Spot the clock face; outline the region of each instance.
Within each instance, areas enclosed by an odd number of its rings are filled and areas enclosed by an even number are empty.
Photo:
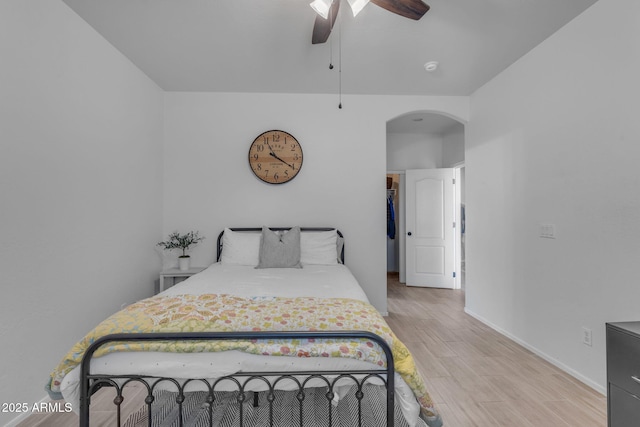
[[[259,135],[253,142],[249,151],[249,163],[252,170],[257,177],[263,181],[272,184],[281,184],[292,180],[299,172],[301,168],[303,160],[303,156],[301,147],[296,138],[286,132],[278,130],[270,130]]]

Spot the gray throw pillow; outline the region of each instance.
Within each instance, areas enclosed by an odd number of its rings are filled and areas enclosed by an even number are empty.
[[[255,268],[302,268],[300,261],[301,252],[300,245],[300,227],[296,226],[287,231],[282,234],[275,232],[266,227],[262,227],[262,235],[259,256],[259,263]]]

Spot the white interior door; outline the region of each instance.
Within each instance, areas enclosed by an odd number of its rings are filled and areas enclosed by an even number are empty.
[[[455,284],[454,268],[455,264],[454,201],[454,169],[426,169],[422,170],[406,170],[406,285],[411,286],[417,286],[447,288],[454,288]]]

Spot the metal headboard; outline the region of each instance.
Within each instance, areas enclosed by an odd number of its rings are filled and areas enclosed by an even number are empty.
[[[340,238],[343,238],[341,231],[333,227],[301,227],[301,232],[311,232],[330,231],[335,230],[337,234]],[[219,263],[221,257],[222,249],[222,237],[224,233],[224,229],[218,236],[217,241],[217,254],[216,259]],[[232,231],[247,232],[261,232],[263,227],[250,227],[248,228],[228,228]],[[285,231],[290,229],[293,227],[269,227],[270,230],[275,231]],[[344,242],[341,249],[340,258],[341,262],[344,264]]]

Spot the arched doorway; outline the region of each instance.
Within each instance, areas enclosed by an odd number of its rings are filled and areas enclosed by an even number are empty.
[[[412,169],[429,169],[454,168],[456,176],[455,213],[456,220],[455,253],[456,288],[464,288],[464,226],[462,217],[464,210],[464,125],[461,121],[439,112],[429,111],[412,111],[387,121],[387,177],[391,179],[391,187],[386,195],[392,197],[395,216],[395,237],[387,236],[387,270],[398,272],[400,282],[405,283],[405,252],[406,240],[404,186],[405,171]],[[387,211],[389,221],[389,208]]]

